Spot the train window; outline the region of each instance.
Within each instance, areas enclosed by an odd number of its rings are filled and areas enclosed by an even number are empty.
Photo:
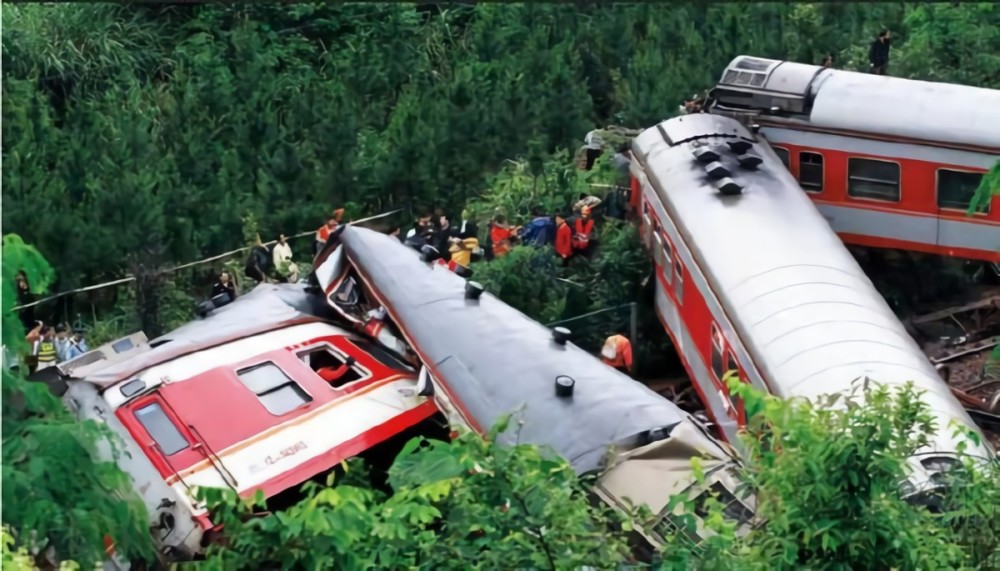
[[[790,168],[790,154],[788,150],[784,148],[775,146],[771,148],[779,158],[786,168],[786,169]]]
[[[668,268],[672,266],[673,259],[672,258],[672,247],[669,240],[666,236],[662,236],[662,245],[664,260],[663,267]]]
[[[654,247],[653,248],[653,254],[656,265],[662,268],[664,267],[668,267],[665,255],[664,243],[665,241],[660,233],[656,232],[653,236]]]
[[[312,397],[290,378],[275,364],[269,362],[239,371],[237,375],[243,384],[256,395],[265,408],[273,415],[280,416],[312,401]]]
[[[821,154],[809,152],[799,152],[799,179],[800,185],[804,191],[818,193],[823,191],[823,157]]]
[[[938,207],[944,209],[955,209],[966,210],[969,206],[973,197],[983,178],[983,174],[945,169],[937,169],[937,197]],[[989,203],[987,202],[984,209],[979,212],[989,213]]]
[[[679,303],[683,303],[683,266],[678,255],[673,258],[674,262],[674,288],[675,294]]]
[[[735,357],[731,350],[727,352],[727,358],[726,371],[727,373],[732,372],[739,374],[740,368],[738,362]]]
[[[725,374],[723,356],[723,339],[721,334],[714,322],[711,327],[711,367],[713,372],[717,379],[721,380]]]
[[[328,345],[322,345],[297,354],[301,360],[334,388],[338,388],[350,383],[360,380],[366,376],[366,372],[355,364],[349,367],[346,366],[346,357]]]
[[[135,410],[134,415],[165,456],[170,456],[189,447],[189,442],[166,414],[159,403],[154,402]]]
[[[852,197],[882,200],[897,202],[900,200],[900,166],[896,163],[878,160],[854,158],[848,158],[848,195]]]

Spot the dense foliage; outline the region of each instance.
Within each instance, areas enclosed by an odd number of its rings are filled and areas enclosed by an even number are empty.
[[[16,235],[8,235],[3,238],[2,291],[2,346],[7,349],[2,375],[2,483],[3,522],[11,526],[21,542],[46,557],[71,557],[84,564],[100,561],[104,555],[103,539],[107,534],[117,542],[119,552],[125,555],[150,555],[152,547],[144,507],[134,494],[130,479],[113,464],[97,461],[98,444],[109,434],[94,422],[79,422],[43,384],[25,381],[20,368],[9,368],[11,358],[26,351],[25,331],[16,313],[10,309],[15,305],[15,275],[19,269],[24,271],[33,287],[42,292],[51,277],[51,270],[39,253]]]
[[[506,159],[525,156],[535,163],[559,147],[574,151],[595,122],[646,126],[671,114],[682,97],[710,86],[728,61],[741,52],[817,63],[824,52],[833,51],[844,68],[863,68],[868,41],[881,26],[894,30],[893,74],[998,87],[1000,64],[1000,7],[993,4],[634,4],[630,5],[500,4],[421,6],[409,4],[174,5],[61,4],[3,5],[3,224],[37,246],[59,271],[60,290],[124,272],[130,254],[163,244],[168,260],[187,261],[239,246],[242,216],[254,212],[266,237],[318,227],[330,204],[354,201],[369,211],[437,205],[456,210],[483,188],[485,178]]]

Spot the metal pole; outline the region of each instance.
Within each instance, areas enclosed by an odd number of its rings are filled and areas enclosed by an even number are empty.
[[[630,311],[630,342],[635,349],[637,340],[637,303],[632,301]],[[633,350],[633,361],[630,369],[630,373],[633,377],[636,371],[637,365],[636,353]]]

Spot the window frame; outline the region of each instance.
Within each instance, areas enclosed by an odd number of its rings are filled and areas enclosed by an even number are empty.
[[[672,267],[673,265],[673,247],[669,237],[663,228],[661,231],[661,236],[663,244],[664,267],[668,265]]]
[[[398,356],[392,351],[375,342],[363,337],[351,337],[346,340],[371,359],[387,369],[396,372],[401,372],[411,374],[420,372],[404,360],[402,356]],[[387,362],[379,355],[379,351],[391,359],[391,362]]]
[[[954,168],[942,167],[935,168],[935,204],[939,210],[944,210],[964,213],[968,211],[968,204],[963,207],[945,206],[941,205],[941,175],[942,171],[947,171],[951,173],[964,174],[972,174],[979,175],[980,179],[980,183],[987,173],[968,170],[959,170]],[[979,210],[974,211],[974,215],[986,216],[990,214],[992,200],[986,201],[986,209],[981,211]],[[976,194],[974,190],[973,195],[970,199]]]
[[[315,352],[325,349],[345,363],[350,354],[327,341],[309,345],[294,352],[295,356],[300,362],[311,370],[314,374],[319,375],[312,366],[303,360],[303,356]],[[325,381],[324,382],[331,390],[339,392],[358,383],[370,380],[373,375],[372,371],[362,365],[355,358],[355,362],[350,368],[359,374],[359,378],[344,384],[335,386]]]
[[[902,169],[901,164],[897,161],[865,157],[849,156],[847,163],[847,197],[852,200],[869,201],[896,204],[902,203]],[[852,192],[852,183],[857,177],[851,175],[851,166],[853,161],[864,161],[872,163],[880,163],[892,165],[896,168],[896,195],[895,199],[881,197],[865,196],[858,196]],[[887,181],[867,178],[861,181],[878,184],[889,184]]]
[[[666,262],[664,244],[665,240],[661,232],[654,228],[653,235],[653,258],[655,263],[661,268],[665,267],[665,260]]]
[[[710,327],[710,371],[720,383],[725,375],[725,369],[726,363],[725,359],[726,351],[726,345],[725,340],[717,324],[713,321]],[[718,368],[716,362],[718,358]]]
[[[138,425],[154,443],[157,450],[164,458],[170,457],[188,450],[193,449],[194,444],[185,432],[175,421],[167,409],[159,399],[151,399],[146,401],[138,403],[131,407],[131,414],[133,418]],[[185,443],[184,447],[167,452],[161,441],[150,429],[140,416],[140,412],[155,406],[176,433]]]
[[[803,191],[813,194],[822,194],[825,184],[825,158],[823,154],[815,151],[799,151],[798,156],[798,174],[799,184]],[[818,166],[819,170],[819,184],[818,188],[813,187],[807,188],[803,180],[803,165],[814,166]],[[810,155],[819,157],[819,163],[803,163],[803,155]]]
[[[771,144],[771,148],[785,167],[790,173],[791,170],[791,153],[789,149],[785,147]]]
[[[683,291],[684,282],[683,273],[683,263],[679,255],[675,255],[673,261],[673,267],[672,272],[674,276],[673,285],[675,295],[679,304],[683,304]]]
[[[315,397],[311,394],[276,362],[273,360],[266,360],[237,369],[234,371],[239,381],[249,392],[255,396],[263,408],[270,414],[277,417],[282,417],[309,406],[315,402]],[[258,369],[268,366],[273,366],[284,376],[287,381],[266,390],[260,393],[250,387],[243,378],[243,374]],[[302,396],[303,394],[306,400],[298,405],[282,413],[276,413],[271,410],[262,398],[262,397],[276,392],[291,385]]]

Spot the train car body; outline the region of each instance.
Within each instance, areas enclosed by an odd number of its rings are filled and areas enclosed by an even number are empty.
[[[993,197],[984,210],[968,216],[970,201],[983,176],[1000,158],[1000,90],[922,81],[831,69],[798,63],[741,56],[732,61],[711,94],[711,112],[754,123],[824,217],[846,243],[872,247],[893,248],[1000,263],[1000,197]]]
[[[268,284],[150,343],[131,343],[122,359],[95,359],[91,352],[61,366],[69,375],[63,400],[79,417],[105,423],[120,439],[126,453],[115,458],[120,467],[130,475],[149,512],[151,529],[165,560],[186,560],[202,552],[214,526],[209,513],[194,495],[197,487],[228,488],[247,498],[259,491],[272,498],[419,424],[438,414],[433,401],[411,394],[417,378],[414,368],[369,351],[371,342],[335,324],[323,301],[300,285]],[[345,366],[342,375],[330,382],[320,375],[322,368]]]
[[[327,247],[340,250],[320,255],[316,273],[321,287],[331,293],[329,300],[336,309],[350,313],[341,300],[349,298],[385,309],[388,320],[423,364],[421,393],[431,395],[453,427],[466,427],[485,436],[503,415],[513,415],[509,430],[496,436],[502,444],[534,444],[550,449],[567,460],[579,474],[601,474],[594,493],[613,506],[624,506],[626,500],[647,505],[658,518],[647,528],[645,538],[655,545],[670,526],[674,512],[667,512],[668,501],[674,493],[687,493],[696,501],[706,499],[709,486],[731,504],[730,509],[743,524],[752,519],[753,498],[737,498],[737,455],[734,449],[715,439],[704,426],[664,397],[603,363],[567,339],[568,332],[548,329],[431,258],[424,257],[392,237],[361,228],[350,228],[332,237]],[[343,266],[354,266],[362,293],[336,295]],[[702,457],[708,481],[696,484],[690,458]]]
[[[725,371],[738,371],[741,380],[778,396],[814,398],[824,394],[848,392],[859,378],[890,385],[914,381],[937,419],[938,433],[928,449],[912,461],[917,484],[925,484],[939,457],[948,457],[956,450],[950,422],[979,431],[839,239],[771,149],[735,119],[709,114],[696,114],[664,121],[633,139],[632,186],[639,194],[642,237],[655,262],[657,311],[709,412],[731,442],[746,416],[740,402],[734,402],[723,382]],[[987,457],[993,452],[984,444],[972,452]]]

